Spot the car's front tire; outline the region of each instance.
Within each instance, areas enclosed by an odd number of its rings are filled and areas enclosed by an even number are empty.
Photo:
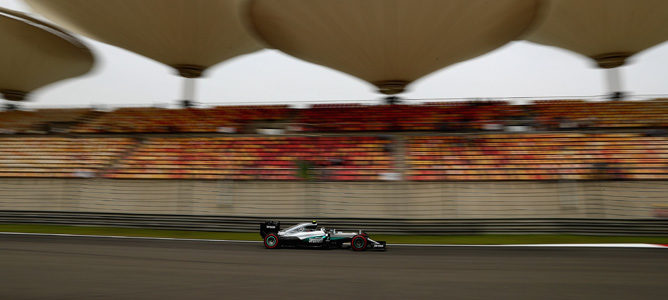
[[[366,237],[362,235],[357,235],[352,238],[351,243],[351,249],[354,251],[361,251],[366,250],[368,242],[368,241]]]
[[[279,244],[279,239],[277,235],[273,233],[269,233],[271,234],[267,234],[264,239],[264,246],[269,249],[274,249],[278,248]]]

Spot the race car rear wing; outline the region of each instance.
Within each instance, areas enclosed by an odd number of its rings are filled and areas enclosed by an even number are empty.
[[[260,225],[260,233],[263,239],[267,235],[271,233],[278,233],[280,229],[280,221],[266,221]]]

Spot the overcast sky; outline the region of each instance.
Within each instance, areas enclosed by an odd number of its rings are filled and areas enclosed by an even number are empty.
[[[480,57],[448,67],[425,77],[409,86],[409,92],[402,94],[401,98],[410,99],[571,96],[593,96],[607,93],[604,71],[594,68],[592,61],[576,54],[555,48],[520,41],[514,42]],[[341,100],[345,102],[383,99],[372,85],[343,73],[296,59],[275,50],[263,50],[221,63],[208,70],[205,78],[198,80],[196,101],[203,104],[282,103],[301,103],[325,100]],[[84,106],[105,104],[114,106],[133,105],[173,104],[181,98],[182,82],[171,68],[149,59],[119,48],[84,38],[97,57],[97,65],[89,75],[58,82],[35,91],[28,106]],[[668,94],[668,42],[634,56],[629,65],[622,67],[623,89],[633,94]],[[17,0],[0,0],[1,7],[30,12],[25,4]]]

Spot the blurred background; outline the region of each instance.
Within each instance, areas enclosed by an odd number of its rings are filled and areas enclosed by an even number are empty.
[[[2,1],[3,67],[0,90],[5,99],[0,116],[0,210],[17,212],[24,211],[135,213],[204,216],[430,219],[561,219],[631,220],[660,219],[668,216],[668,103],[665,66],[668,62],[663,1],[542,1],[524,0],[482,1],[335,1],[167,1]],[[401,232],[406,229],[383,227],[378,230]]]

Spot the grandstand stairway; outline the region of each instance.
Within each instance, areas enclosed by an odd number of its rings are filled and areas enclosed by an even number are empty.
[[[65,121],[50,121],[39,123],[32,125],[33,129],[37,131],[41,131],[44,133],[64,133],[68,132],[73,128],[81,124],[87,123],[92,121],[106,113],[102,111],[90,110],[71,120]]]
[[[145,143],[146,139],[142,137],[134,138],[135,142],[123,152],[119,154],[116,158],[112,160],[107,164],[105,168],[101,169],[98,173],[98,176],[103,176],[111,172],[115,171],[122,161],[127,158],[131,155],[139,148]]]
[[[86,113],[78,118],[74,120],[77,124],[90,122],[100,117],[105,114],[106,114],[106,112],[97,110],[90,110],[90,111]]]
[[[391,148],[393,161],[394,165],[393,164],[394,172],[400,173],[400,178],[405,178],[408,166],[406,161],[407,147],[406,137],[401,135],[393,135],[393,144],[390,144]]]
[[[101,111],[94,110],[90,110],[71,120],[63,121],[51,121],[41,122],[35,123],[30,126],[32,131],[35,133],[66,133],[71,131],[75,127],[92,121],[105,114],[105,112]]]

